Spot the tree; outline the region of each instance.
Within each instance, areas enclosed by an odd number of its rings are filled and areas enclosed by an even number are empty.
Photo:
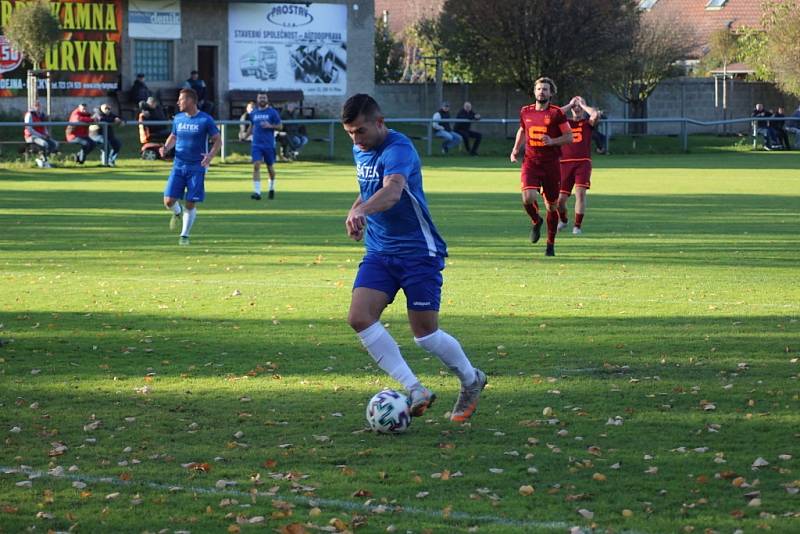
[[[25,3],[17,2],[13,13],[3,30],[7,38],[16,49],[20,52],[31,62],[33,69],[38,69],[45,57],[46,52],[59,40],[61,33],[58,20],[52,13],[49,0],[33,0]]]
[[[401,43],[397,42],[391,34],[386,21],[383,17],[376,19],[375,38],[375,83],[380,83],[395,82],[401,79],[403,72],[403,47]]]
[[[784,91],[795,95],[800,96],[800,49],[800,0],[772,0],[762,4],[764,29],[766,36],[765,57],[762,58],[773,72],[775,81],[779,88]]]
[[[736,34],[726,27],[715,31],[710,35],[709,42],[709,50],[703,60],[707,67],[713,68],[720,67],[724,68],[738,59],[740,52],[738,39]]]
[[[633,35],[632,47],[622,52],[618,77],[611,84],[612,91],[623,102],[630,106],[632,118],[646,118],[647,114],[646,101],[661,81],[677,74],[676,62],[686,58],[697,46],[697,40],[691,28],[676,18],[662,17],[656,18],[644,13],[639,20]],[[646,133],[646,123],[633,124],[632,132]]]
[[[585,92],[601,85],[613,76],[612,69],[621,50],[630,48],[629,41],[639,15],[636,0],[497,0],[490,4],[483,0],[445,0],[438,24],[438,36],[449,63],[462,64],[475,80],[502,83],[512,83],[529,94],[533,92],[533,82],[540,76],[550,76],[558,82],[561,95],[569,95],[576,91]]]

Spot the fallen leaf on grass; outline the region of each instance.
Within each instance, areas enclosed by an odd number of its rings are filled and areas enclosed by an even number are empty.
[[[307,530],[303,524],[299,523],[294,523],[282,526],[279,531],[280,534],[307,534]]]
[[[580,509],[576,512],[586,519],[590,519],[589,520],[593,519],[594,515],[594,513],[586,509]]]
[[[369,491],[362,489],[358,490],[352,494],[352,497],[371,497],[372,493]]]
[[[758,457],[753,463],[751,467],[755,470],[759,468],[768,466],[769,462],[763,458],[762,457]]]
[[[528,496],[533,494],[535,490],[532,485],[522,485],[524,486],[520,486],[519,490],[518,490],[520,494],[524,496]]]

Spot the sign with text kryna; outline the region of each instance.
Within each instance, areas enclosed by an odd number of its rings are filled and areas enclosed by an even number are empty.
[[[167,40],[181,39],[181,17],[180,0],[129,0],[128,15],[128,33],[130,38],[137,38]]]
[[[301,89],[305,95],[342,95],[346,93],[347,39],[347,4],[332,4],[230,3],[229,9],[229,89],[260,90]]]
[[[50,2],[51,10],[57,18],[63,34],[58,42],[47,52],[44,62],[39,67],[52,72],[52,87],[56,96],[103,96],[110,90],[118,90],[118,78],[121,61],[121,45],[120,41],[122,24],[121,0],[67,0]],[[26,73],[29,65],[3,36],[0,40],[0,90],[0,96],[14,96],[26,94]],[[0,0],[0,32],[12,17],[17,4],[24,3],[13,0]]]

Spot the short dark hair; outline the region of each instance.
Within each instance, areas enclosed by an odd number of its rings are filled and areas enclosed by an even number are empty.
[[[145,76],[145,74],[143,73],[139,73],[135,76],[138,78],[144,78]]]
[[[382,116],[382,112],[377,102],[374,98],[367,94],[360,93],[352,96],[344,103],[341,115],[341,123],[346,124],[354,122],[359,116],[363,116],[366,120],[373,120]]]
[[[193,89],[189,88],[185,88],[180,90],[179,95],[183,94],[190,98],[196,103],[198,102],[198,97],[197,92]]]

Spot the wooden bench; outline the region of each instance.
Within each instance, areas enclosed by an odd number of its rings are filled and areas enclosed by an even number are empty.
[[[315,112],[314,107],[308,107],[303,105],[304,95],[302,90],[269,90],[266,91],[270,104],[279,110],[288,102],[297,102],[301,113],[301,117],[306,118],[314,118]],[[257,95],[264,92],[256,90],[232,90],[228,92],[228,97],[231,119],[237,119],[244,113],[247,103],[256,100]]]

